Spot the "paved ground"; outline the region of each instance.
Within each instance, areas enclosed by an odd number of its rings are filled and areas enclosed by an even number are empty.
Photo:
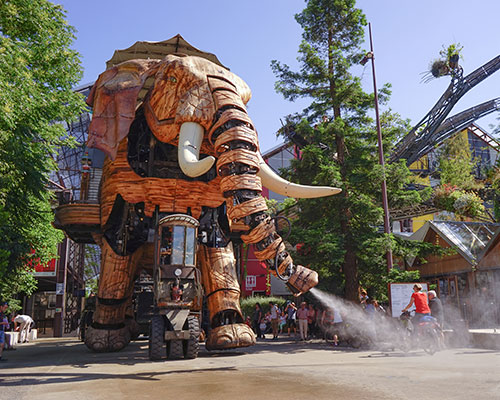
[[[260,341],[256,346],[239,351],[206,352],[203,348],[197,360],[150,362],[147,357],[147,341],[137,341],[121,352],[110,354],[91,354],[82,343],[73,338],[43,339],[4,353],[9,360],[0,364],[0,399],[60,400],[169,399],[229,399],[233,400],[258,399],[348,399],[352,400],[405,399],[500,399],[500,351],[468,348],[449,349],[430,356],[418,350],[405,354],[398,351],[358,350],[332,346],[319,341],[304,343],[283,339]]]

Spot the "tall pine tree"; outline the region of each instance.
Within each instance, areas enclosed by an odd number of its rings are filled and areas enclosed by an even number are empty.
[[[362,90],[360,79],[350,73],[351,67],[359,62],[366,52],[361,48],[364,39],[365,17],[361,10],[355,8],[355,0],[309,0],[305,9],[294,17],[303,29],[303,40],[299,49],[300,72],[296,72],[276,61],[272,61],[272,68],[277,77],[276,90],[291,102],[300,97],[311,99],[311,103],[303,112],[288,119],[290,127],[310,144],[302,149],[301,159],[293,162],[290,177],[301,183],[336,186],[342,188],[342,193],[333,197],[299,201],[300,212],[291,239],[304,244],[296,258],[319,271],[321,279],[321,286],[354,301],[358,300],[359,280],[370,281],[373,277],[385,273],[384,255],[391,241],[378,231],[384,218],[381,203],[381,182],[383,172],[378,164],[376,132],[373,122],[368,113],[374,104],[374,97]],[[402,162],[388,166],[386,171],[390,204],[402,205],[417,200],[418,194],[406,192],[403,188],[410,174]],[[386,150],[390,149],[391,143],[408,130],[408,122],[388,113],[382,116]],[[387,99],[389,87],[384,87],[379,94],[381,101]]]

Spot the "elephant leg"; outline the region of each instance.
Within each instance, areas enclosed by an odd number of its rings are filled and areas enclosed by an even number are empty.
[[[126,311],[130,308],[135,270],[138,261],[142,253],[142,247],[130,256],[118,256],[111,248],[107,241],[103,239],[101,250],[101,268],[96,308],[93,317],[93,321],[86,334],[85,343],[89,349],[98,352],[108,352],[121,350],[129,343],[131,336],[129,325],[126,320]]]
[[[233,249],[231,242],[227,247],[219,248],[212,248],[202,245],[199,251],[199,259],[201,267],[203,284],[205,289],[210,317],[211,330],[206,340],[206,346],[207,350],[226,349],[251,346],[257,341],[251,328],[244,323],[239,303],[240,291],[236,271]]]

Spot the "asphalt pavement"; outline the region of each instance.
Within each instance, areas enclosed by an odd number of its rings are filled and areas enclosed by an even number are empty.
[[[231,351],[209,352],[202,347],[198,359],[152,362],[147,357],[147,340],[132,342],[126,349],[116,353],[91,353],[77,338],[40,339],[33,343],[20,345],[15,351],[7,351],[3,354],[9,361],[0,363],[0,399],[60,400],[169,399],[223,399],[241,400],[250,399],[339,399],[360,400],[433,398],[431,399],[500,399],[500,351],[467,347],[447,349],[431,356],[417,349],[406,353],[386,347],[371,349],[353,349],[341,346],[335,347],[321,340],[302,342],[285,337],[277,340],[261,340],[253,347]]]

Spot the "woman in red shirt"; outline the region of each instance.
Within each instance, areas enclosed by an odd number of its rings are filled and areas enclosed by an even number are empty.
[[[430,307],[429,309],[427,294],[421,291],[423,287],[418,283],[413,286],[414,292],[411,297],[410,302],[402,311],[404,312],[411,308],[414,303],[415,305],[415,321],[419,321],[422,316],[429,315],[431,314]]]

